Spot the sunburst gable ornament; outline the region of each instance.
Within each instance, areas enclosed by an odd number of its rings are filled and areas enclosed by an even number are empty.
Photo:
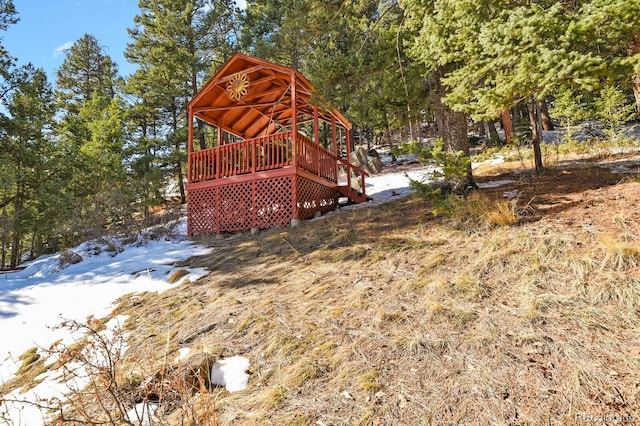
[[[229,81],[226,89],[228,95],[230,99],[237,102],[243,98],[248,92],[249,83],[249,79],[247,75],[239,72],[233,75]]]

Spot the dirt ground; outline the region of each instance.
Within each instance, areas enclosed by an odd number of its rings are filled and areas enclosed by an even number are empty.
[[[481,187],[481,192],[497,199],[516,197],[522,213],[530,217],[530,220],[538,220],[543,217],[556,219],[570,225],[577,222],[584,223],[610,217],[612,213],[610,202],[623,201],[624,205],[635,205],[639,196],[633,186],[619,185],[616,184],[640,179],[640,154],[621,154],[599,159],[569,159],[547,167],[543,173],[537,174],[530,168],[525,169],[521,163],[515,162],[492,166],[483,166],[474,171],[477,182]],[[494,187],[494,183],[505,183]]]

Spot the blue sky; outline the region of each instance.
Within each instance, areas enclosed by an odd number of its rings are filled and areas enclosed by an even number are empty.
[[[135,71],[137,65],[128,63],[123,56],[126,46],[131,40],[126,29],[134,27],[133,18],[139,13],[138,0],[13,0],[20,20],[17,24],[10,26],[6,32],[0,34],[3,44],[10,54],[18,59],[18,64],[23,65],[29,62],[47,72],[50,82],[55,83],[56,73],[65,58],[64,51],[85,34],[93,35],[111,58],[117,63],[121,75],[126,76]],[[245,0],[235,0],[241,8],[245,7]]]
[[[13,0],[21,21],[11,26],[2,34],[4,46],[12,56],[17,57],[19,64],[33,63],[37,67],[45,69],[51,82],[55,82],[55,73],[64,60],[64,50],[86,33],[94,36],[118,65],[121,75],[127,75],[135,70],[136,66],[125,61],[123,54],[127,43],[131,41],[126,28],[132,28],[134,16],[139,12],[137,0]]]

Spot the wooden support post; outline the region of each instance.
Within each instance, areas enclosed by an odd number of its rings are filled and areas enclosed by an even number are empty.
[[[188,152],[187,159],[187,184],[191,183],[192,177],[192,173],[193,137],[193,112],[190,106],[187,111],[188,119],[188,133],[187,148]],[[189,216],[189,212],[193,210],[188,200],[187,203],[187,233],[189,236],[193,236],[193,226]]]
[[[337,133],[336,121],[335,116],[332,115],[332,143],[333,153],[337,158],[338,156]],[[338,183],[338,172],[337,163],[334,167],[334,181]]]
[[[291,119],[292,127],[292,132],[291,136],[292,140],[292,163],[293,169],[297,171],[297,158],[298,154],[297,139],[297,135],[298,131],[297,126],[298,123],[297,118],[297,93],[296,76],[295,72],[290,72],[291,84],[291,101],[292,115]],[[292,177],[292,212],[293,210],[292,220],[299,220],[297,185],[298,177],[296,173]]]
[[[316,170],[317,175],[319,176],[321,175],[320,171],[319,154],[320,153],[319,148],[320,144],[319,143],[319,129],[318,110],[318,106],[314,104],[313,110],[314,140],[315,144],[314,149],[314,166]]]
[[[350,140],[350,132],[347,128],[345,135],[346,151],[347,174],[347,180],[348,190],[350,191],[352,190],[351,183],[351,173],[350,152],[351,154],[350,145],[351,141]]]
[[[313,144],[314,164],[317,176],[322,176],[320,166],[320,147],[319,130],[318,107],[317,105],[313,105],[313,116],[314,136],[313,138],[315,143]],[[317,213],[320,208],[320,191],[316,189],[315,200],[315,207]]]
[[[191,107],[189,107],[187,112],[188,116],[188,137],[187,148],[188,152],[187,175],[187,182],[191,184],[192,178],[191,179],[192,170],[192,165],[193,143],[193,112]]]
[[[251,140],[251,144],[249,148],[251,152],[251,172],[254,173],[256,172],[256,164],[258,159],[257,152],[256,153],[257,146],[255,138]]]
[[[333,154],[337,156],[338,156],[337,139],[337,133],[336,120],[334,116],[332,116],[332,144]]]
[[[292,165],[295,169],[297,166],[297,135],[298,131],[297,126],[297,101],[296,78],[295,73],[291,73],[291,101],[292,115],[291,120],[292,132],[291,136],[292,140]]]

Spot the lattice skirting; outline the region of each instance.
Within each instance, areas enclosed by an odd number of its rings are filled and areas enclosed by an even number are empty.
[[[326,212],[337,208],[339,193],[318,183],[298,176],[287,176],[192,190],[188,194],[188,230],[190,235],[245,230],[253,228],[265,228],[288,225],[296,212],[299,219],[312,218],[317,211]],[[293,195],[294,179],[296,180],[297,196]]]
[[[339,192],[330,188],[308,179],[297,176],[297,202],[298,218],[303,219],[308,219],[313,217],[316,212],[320,212],[325,213],[338,207]]]

